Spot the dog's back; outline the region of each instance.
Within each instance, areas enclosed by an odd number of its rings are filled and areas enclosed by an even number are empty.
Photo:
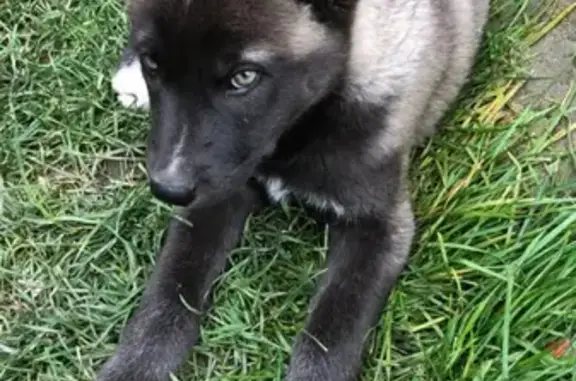
[[[434,132],[434,127],[448,106],[454,99],[467,78],[476,53],[488,12],[488,0],[362,0],[358,2],[352,29],[352,39],[348,78],[351,93],[363,102],[386,105],[390,108],[388,122],[378,142],[382,154],[387,154],[407,144],[412,139],[425,137]]]

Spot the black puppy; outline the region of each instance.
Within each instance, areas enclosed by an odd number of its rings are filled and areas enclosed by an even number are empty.
[[[305,333],[298,336],[286,377],[288,381],[354,381],[360,370],[364,336],[378,317],[399,274],[406,263],[415,228],[406,178],[409,150],[421,139],[432,135],[439,120],[466,80],[476,53],[488,13],[488,0],[344,0],[340,1],[284,0],[131,0],[129,7],[131,30],[129,45],[112,82],[123,105],[150,109],[152,119],[147,160],[151,189],[155,197],[178,206],[178,213],[191,223],[172,220],[154,273],[138,309],[125,328],[117,351],[98,374],[98,381],[167,381],[196,341],[198,326],[213,281],[224,267],[227,253],[238,243],[246,218],[258,204],[258,188],[266,189],[272,201],[294,196],[320,212],[332,215],[328,268],[313,302]]]

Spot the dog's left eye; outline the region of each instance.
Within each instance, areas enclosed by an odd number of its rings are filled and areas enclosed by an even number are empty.
[[[237,73],[230,79],[230,84],[234,90],[245,90],[255,84],[259,78],[259,72],[252,70],[246,70]]]

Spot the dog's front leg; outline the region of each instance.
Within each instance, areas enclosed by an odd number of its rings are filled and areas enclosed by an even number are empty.
[[[409,202],[405,201],[394,208],[385,219],[366,219],[351,223],[339,223],[331,227],[328,266],[319,290],[313,301],[308,322],[304,330],[297,339],[286,378],[287,381],[350,381],[357,378],[360,367],[365,338],[370,329],[377,320],[389,293],[406,262],[414,231],[413,217]]]
[[[223,202],[209,207],[197,209],[182,209],[180,213],[182,219],[173,219],[167,231],[154,273],[145,291],[139,307],[124,329],[116,352],[104,365],[97,377],[97,381],[168,381],[171,373],[176,370],[196,341],[201,314],[207,305],[207,299],[212,283],[225,265],[227,253],[237,244],[247,217],[258,200],[256,195],[251,189],[245,189]]]

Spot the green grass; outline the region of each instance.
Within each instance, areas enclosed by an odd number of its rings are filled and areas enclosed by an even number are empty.
[[[152,267],[156,248],[170,211],[151,197],[144,181],[143,150],[148,116],[118,106],[108,83],[127,32],[121,0],[80,1],[68,0],[2,0],[0,7],[0,381],[54,381],[91,380],[102,361],[113,352],[120,330],[133,308]],[[471,380],[576,381],[576,349],[557,359],[545,347],[550,341],[567,338],[576,342],[576,205],[574,176],[558,168],[572,168],[574,151],[556,148],[571,127],[565,121],[572,103],[563,101],[545,110],[509,108],[506,100],[522,77],[528,43],[550,20],[525,9],[523,0],[496,0],[492,21],[474,77],[456,108],[446,119],[446,130],[413,153],[412,178],[419,228],[410,263],[395,289],[377,330],[369,340],[363,380],[430,381]],[[231,256],[232,267],[216,288],[214,304],[202,330],[202,340],[180,376],[182,380],[280,380],[293,338],[302,327],[315,275],[320,271],[325,254],[324,231],[298,209],[272,209],[251,219],[241,246]]]

